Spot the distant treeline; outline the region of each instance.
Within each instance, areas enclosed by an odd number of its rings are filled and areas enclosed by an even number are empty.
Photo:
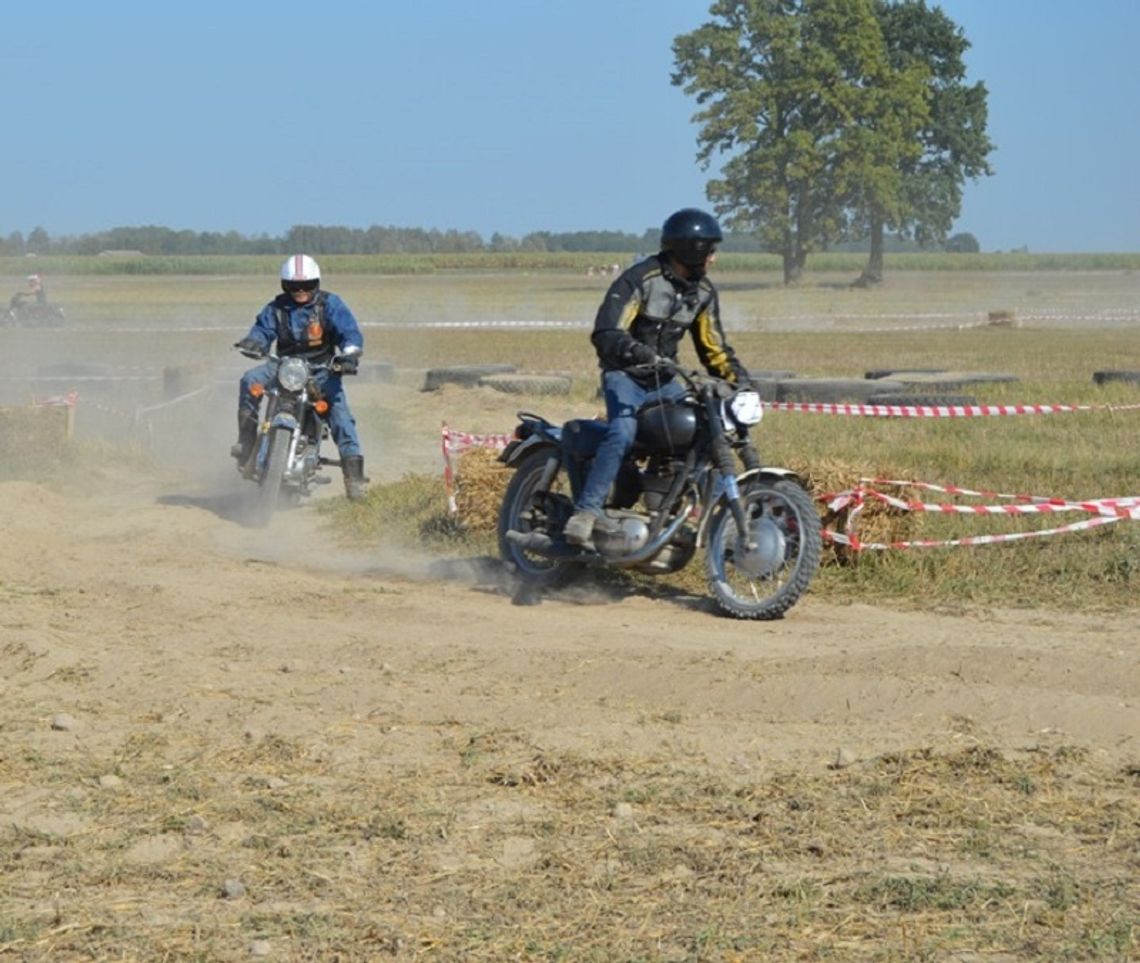
[[[320,255],[322,267],[337,275],[356,274],[429,274],[449,271],[488,272],[589,272],[612,270],[613,264],[630,264],[638,252],[621,254],[609,252],[579,252],[483,251],[414,254]],[[182,275],[195,276],[273,275],[280,264],[280,254],[242,255],[150,255],[120,250],[112,255],[73,255],[0,256],[0,278],[23,278],[34,263],[35,270],[51,277],[63,275]],[[891,271],[1140,271],[1140,253],[1032,253],[1018,252],[961,254],[942,252],[900,253],[890,256]],[[728,251],[716,260],[717,276],[739,272],[779,272],[782,264],[778,255]],[[809,272],[858,274],[866,261],[866,253],[832,251],[811,256]]]
[[[211,255],[283,255],[301,250],[314,255],[457,254],[480,252],[519,253],[650,253],[659,249],[660,229],[652,228],[639,235],[618,231],[532,232],[519,239],[495,232],[488,240],[471,231],[375,226],[364,229],[337,226],[295,225],[282,237],[263,235],[246,236],[237,232],[197,232],[157,226],[121,227],[90,234],[54,237],[39,226],[27,235],[15,231],[0,240],[0,256],[49,255],[95,255],[110,252],[128,252],[154,256]],[[759,240],[752,234],[729,234],[721,248],[726,252],[763,253]],[[951,237],[945,245],[930,250],[974,253],[980,249],[972,235],[961,234]],[[888,236],[886,250],[892,252],[919,252],[924,248],[903,238]],[[867,244],[836,245],[835,251],[867,251]]]

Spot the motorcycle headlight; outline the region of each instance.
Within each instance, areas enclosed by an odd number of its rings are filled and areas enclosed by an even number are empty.
[[[307,364],[302,358],[290,357],[281,360],[278,367],[277,376],[279,382],[284,389],[291,392],[298,392],[306,385],[309,375]]]
[[[748,426],[755,425],[761,421],[763,413],[761,398],[758,392],[751,390],[737,391],[728,404],[733,418],[737,424]]]

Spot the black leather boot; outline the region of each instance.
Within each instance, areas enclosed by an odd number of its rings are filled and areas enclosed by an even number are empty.
[[[239,431],[237,443],[231,449],[231,454],[242,466],[248,460],[256,442],[258,430],[258,423],[257,418],[243,414],[239,415],[238,424]]]
[[[364,476],[364,460],[362,455],[342,457],[342,471],[344,478],[346,496],[351,500],[357,500],[365,497],[367,493],[367,484],[369,479]]]

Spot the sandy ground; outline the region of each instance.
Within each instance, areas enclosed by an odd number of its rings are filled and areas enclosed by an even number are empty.
[[[980,609],[962,615],[827,603],[810,593],[778,623],[746,623],[719,616],[704,598],[575,588],[532,605],[516,605],[499,569],[482,559],[426,557],[393,545],[352,553],[336,545],[314,504],[279,513],[264,531],[245,525],[242,510],[253,489],[238,480],[229,459],[235,363],[226,380],[158,422],[170,438],[144,469],[112,442],[94,480],[0,482],[0,733],[0,820],[14,845],[0,902],[8,948],[28,960],[93,958],[56,952],[88,938],[115,945],[104,922],[128,918],[132,939],[154,941],[122,959],[158,958],[193,928],[233,950],[210,958],[247,958],[231,907],[215,931],[219,887],[230,865],[250,866],[248,836],[263,824],[249,814],[231,828],[206,803],[165,796],[152,771],[158,765],[197,785],[196,758],[240,799],[249,779],[261,780],[266,748],[305,746],[307,776],[265,784],[298,794],[330,792],[327,802],[416,785],[425,806],[459,807],[461,837],[438,839],[413,906],[429,915],[406,930],[451,926],[431,908],[448,880],[510,879],[530,866],[511,847],[535,847],[522,815],[499,798],[510,773],[489,779],[466,771],[463,741],[486,738],[496,765],[526,767],[533,758],[593,759],[634,772],[647,759],[675,758],[717,782],[754,784],[792,769],[809,777],[899,751],[1082,749],[1091,768],[1129,772],[1140,760],[1140,644],[1134,616]],[[453,417],[464,430],[502,430],[502,399],[459,388],[421,393],[411,382],[353,387],[354,404],[386,415],[365,442],[374,476],[390,480],[406,470],[439,471],[438,423]],[[137,409],[134,395],[88,392],[75,424],[90,439]],[[358,866],[318,867],[338,885],[327,903],[357,907]],[[214,859],[205,875],[181,874],[182,861],[200,851]],[[498,847],[494,860],[461,842],[478,829]],[[200,848],[188,847],[200,808],[208,814]],[[573,413],[551,399],[538,407],[553,418]],[[71,892],[64,856],[73,859],[79,882]],[[338,478],[319,497],[341,497]],[[268,907],[285,921],[293,910]]]
[[[417,558],[397,546],[355,557],[332,544],[311,505],[278,514],[265,532],[242,524],[242,502],[253,489],[238,480],[229,459],[237,375],[244,365],[219,336],[209,338],[219,362],[195,397],[152,412],[151,473],[120,461],[114,447],[94,488],[79,479],[59,490],[25,480],[0,485],[0,593],[3,597],[0,723],[9,741],[53,739],[50,717],[66,712],[78,720],[74,739],[107,748],[127,738],[140,719],[177,717],[192,725],[326,727],[382,704],[405,719],[509,720],[541,742],[629,747],[666,738],[683,740],[714,757],[754,764],[793,759],[814,767],[831,763],[840,747],[866,757],[896,748],[978,741],[993,745],[1078,744],[1111,762],[1140,756],[1140,644],[1133,618],[1019,610],[953,615],[827,604],[808,594],[783,621],[754,625],[716,616],[705,599],[571,595],[515,606],[496,574],[455,559]],[[515,402],[487,389],[422,392],[422,373],[404,372],[388,383],[358,381],[349,390],[355,408],[373,413],[361,429],[371,474],[384,481],[411,471],[441,471],[437,426],[450,418],[461,430],[508,431]],[[115,341],[77,327],[60,353],[50,333],[17,332],[21,356],[62,360],[70,373],[111,375],[86,381],[76,420],[77,435],[90,440],[130,421],[143,389],[157,399],[158,384],[123,377],[158,374],[153,334]],[[580,404],[553,398],[533,402],[553,419],[581,414]],[[663,730],[644,721],[680,715],[685,725]],[[320,497],[341,497],[338,476]]]
[[[495,572],[460,559],[417,559],[404,552],[348,554],[330,544],[312,507],[280,513],[264,532],[240,524],[241,490],[219,496],[164,489],[144,480],[110,493],[69,497],[28,481],[0,484],[0,525],[6,537],[0,572],[1,725],[9,748],[72,740],[93,754],[113,753],[152,719],[192,727],[316,734],[376,711],[413,728],[450,719],[474,726],[510,726],[542,746],[640,754],[674,739],[718,764],[752,767],[776,762],[823,768],[842,750],[863,758],[902,748],[962,746],[971,740],[1002,747],[1076,745],[1111,764],[1137,758],[1140,712],[1135,683],[1140,650],[1133,618],[991,610],[964,616],[827,604],[808,595],[782,622],[751,624],[716,616],[707,600],[573,592],[528,606],[514,604]],[[75,720],[73,732],[51,729],[59,713]]]

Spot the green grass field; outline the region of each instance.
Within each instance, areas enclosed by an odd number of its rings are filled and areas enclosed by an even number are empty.
[[[1140,370],[1140,272],[1131,270],[1045,270],[897,270],[876,290],[852,289],[858,258],[850,269],[811,272],[796,288],[785,288],[775,271],[726,270],[716,274],[731,340],[749,368],[791,370],[804,377],[856,377],[881,368],[936,368],[1011,374],[1017,383],[971,386],[969,392],[984,404],[1089,405],[1095,410],[1077,413],[942,420],[865,418],[769,411],[758,437],[767,462],[795,467],[821,491],[873,476],[1080,501],[1140,495],[1140,410],[1137,384],[1094,385],[1092,373],[1106,369]],[[575,414],[595,414],[596,366],[587,327],[609,280],[545,261],[535,270],[453,270],[436,263],[431,273],[340,273],[341,259],[332,258],[325,270],[327,287],[343,295],[365,325],[368,358],[392,361],[410,387],[424,367],[507,361],[529,372],[566,372],[574,378],[570,406]],[[1004,545],[863,553],[855,565],[829,566],[813,591],[838,596],[871,597],[900,604],[990,604],[1133,607],[1137,602],[1140,537],[1134,521]],[[43,342],[63,357],[74,351],[165,365],[234,363],[229,346],[275,289],[275,263],[263,261],[264,274],[145,274],[81,272],[48,276],[50,297],[68,308],[69,328]],[[428,392],[399,409],[358,384],[351,389],[361,427],[404,444],[431,446],[410,464],[435,464],[439,420],[468,431],[509,432],[518,406],[543,409],[543,399],[520,400],[480,389],[478,405],[452,398],[450,411]],[[911,514],[893,524],[894,538],[939,540],[1049,528],[1079,520],[1079,514],[1002,518]],[[440,523],[441,500],[423,504],[422,537],[448,531],[446,550],[458,554],[490,550],[485,536]],[[435,327],[438,322],[576,322],[577,328],[541,330]],[[393,490],[372,496],[387,508],[354,529],[385,538]],[[989,326],[991,312],[1013,317],[1018,326]],[[431,473],[421,479],[427,493],[439,493],[439,477]],[[38,333],[16,331],[12,337],[36,338]]]
[[[989,746],[966,714],[945,720],[955,742],[949,751],[917,745],[834,767],[770,764],[761,742],[743,768],[711,759],[693,733],[733,714],[696,719],[685,704],[629,722],[656,740],[651,751],[550,740],[539,721],[479,725],[458,709],[423,711],[415,700],[445,676],[494,700],[541,700],[564,683],[558,668],[526,688],[479,645],[459,653],[424,645],[392,668],[373,634],[351,642],[353,672],[331,678],[329,688],[374,671],[378,685],[349,712],[327,711],[325,682],[291,670],[256,698],[237,684],[242,674],[275,673],[277,638],[258,649],[224,636],[203,642],[204,662],[225,665],[215,684],[177,678],[169,714],[137,713],[114,745],[102,728],[59,749],[45,717],[73,703],[89,718],[106,693],[81,687],[105,644],[82,621],[83,606],[111,607],[101,587],[83,598],[64,591],[37,652],[51,653],[80,626],[85,658],[53,669],[21,641],[33,625],[12,606],[10,664],[59,684],[59,700],[27,708],[13,680],[0,777],[19,808],[40,804],[53,819],[4,828],[0,957],[34,963],[79,960],[196,962],[251,958],[372,963],[377,960],[576,961],[638,963],[1124,961],[1137,959],[1140,919],[1137,835],[1140,817],[1136,758],[1108,768],[1096,753],[1061,744]],[[844,378],[887,366],[1007,372],[1020,380],[969,389],[981,402],[1092,405],[1090,412],[961,420],[877,419],[769,411],[758,435],[765,460],[797,468],[818,492],[872,475],[1079,500],[1140,494],[1140,386],[1092,383],[1097,369],[1140,369],[1140,279],[1134,270],[899,271],[876,291],[850,290],[854,269],[838,268],[784,290],[773,271],[726,271],[721,285],[733,343],[749,366]],[[576,269],[343,273],[334,260],[327,285],[346,296],[367,326],[367,358],[391,360],[400,375],[394,384],[350,386],[358,422],[398,456],[433,469],[384,475],[364,502],[321,501],[331,533],[353,547],[413,545],[461,561],[493,552],[494,487],[507,479],[485,462],[461,467],[462,516],[448,515],[438,460],[439,421],[473,431],[509,431],[518,406],[546,411],[554,399],[502,397],[486,389],[420,392],[425,367],[505,360],[525,371],[568,371],[575,387],[557,410],[587,415],[598,410],[588,330],[439,329],[431,321],[590,320],[606,282]],[[825,564],[810,592],[823,600],[938,608],[964,637],[986,622],[985,607],[1024,607],[1026,623],[1050,609],[1136,611],[1140,597],[1140,526],[1130,522],[1004,545],[871,553]],[[229,344],[273,290],[274,263],[260,273],[50,273],[49,290],[69,310],[63,331],[9,330],[9,355],[28,368],[45,360],[100,360],[143,367],[234,362]],[[57,483],[123,457],[163,478],[170,465],[95,437],[62,444],[0,461],[0,475]],[[1054,525],[1073,516],[1022,519],[877,515],[867,530],[936,539]],[[682,652],[682,672],[781,681],[780,662],[727,657]],[[312,602],[344,606],[399,590],[364,579]],[[159,643],[132,609],[117,654]],[[701,588],[697,565],[671,582],[628,581],[633,592]],[[1046,661],[1067,665],[1080,639],[1022,664],[1029,689]],[[941,641],[916,637],[921,684],[935,671]],[[189,724],[184,706],[206,698],[217,728]],[[291,564],[248,565],[281,580],[283,599],[298,571]],[[202,416],[189,407],[165,426],[181,440]],[[299,725],[261,731],[251,720],[294,711]],[[588,639],[572,656],[585,666],[612,641]],[[977,324],[991,311],[1014,312],[1020,327]],[[163,861],[138,858],[157,839],[175,846]],[[605,703],[589,692],[586,732]],[[30,437],[14,431],[2,441],[24,452]],[[488,486],[484,503],[471,497],[475,479]],[[115,534],[133,552],[137,534]]]

